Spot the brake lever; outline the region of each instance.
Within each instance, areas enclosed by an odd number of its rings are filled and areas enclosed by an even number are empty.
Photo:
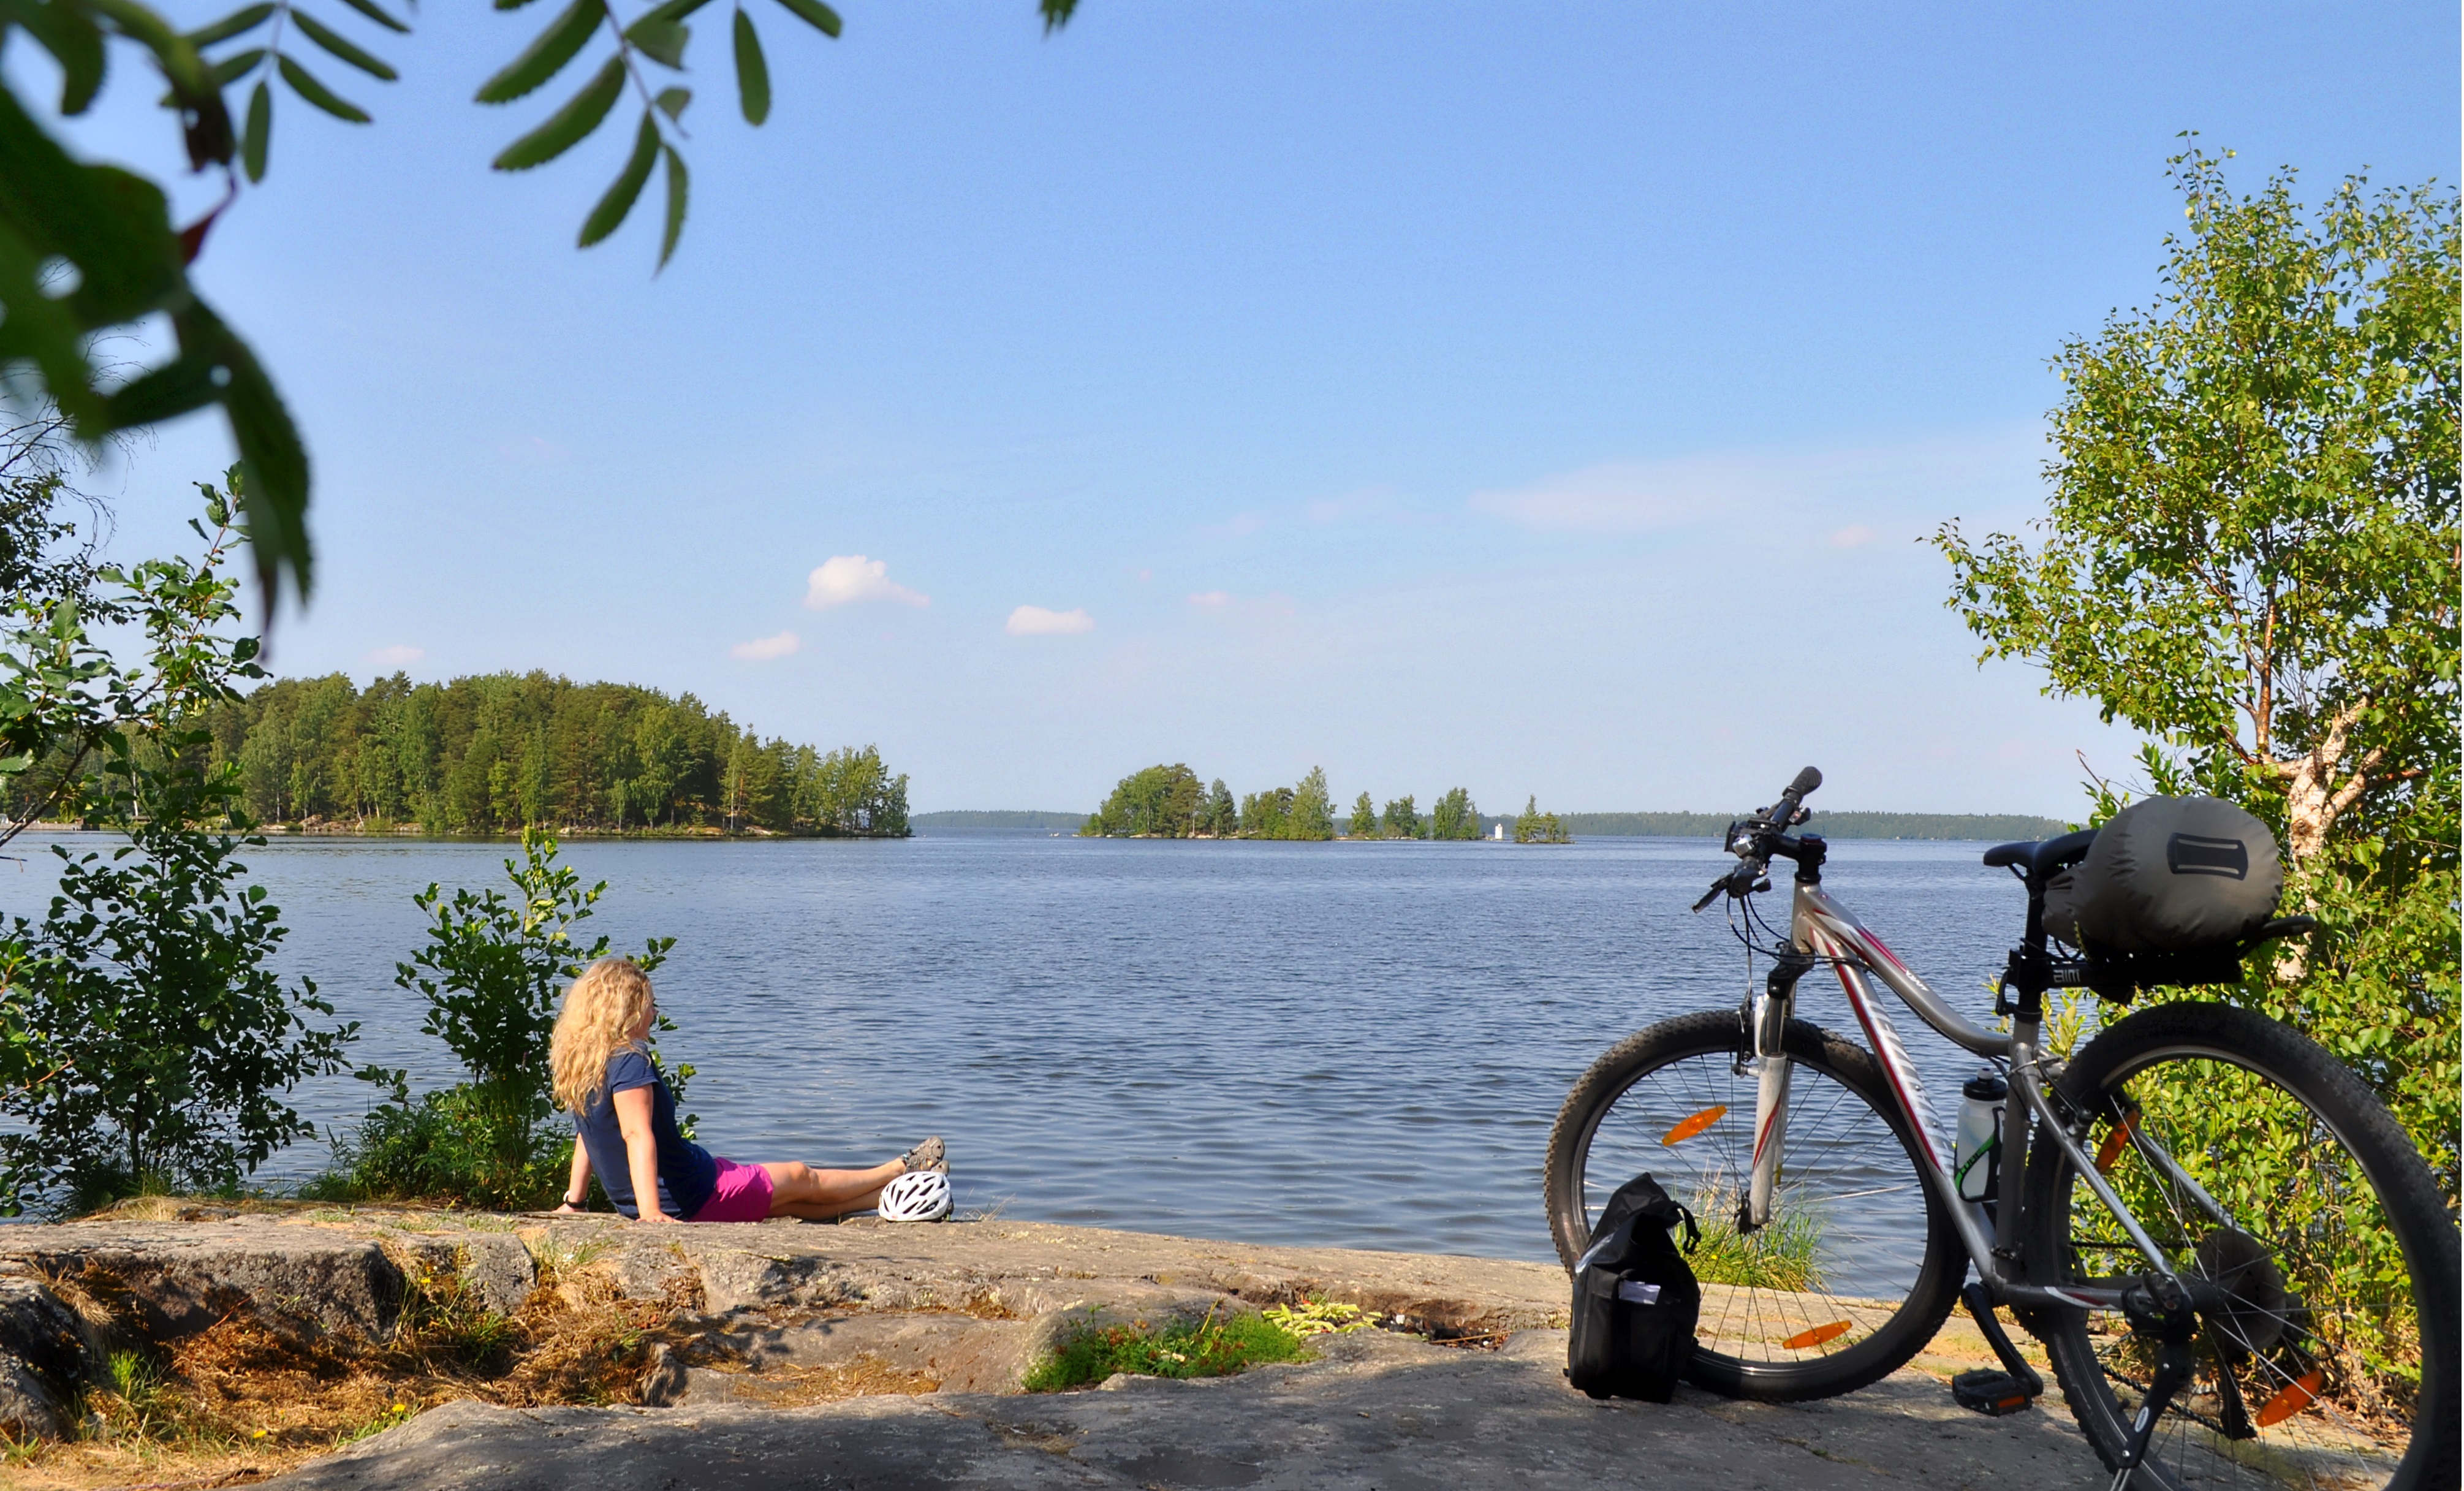
[[[1740,899],[1756,891],[1769,888],[1769,883],[1765,878],[1765,866],[1749,859],[1741,863],[1737,867],[1714,882],[1703,897],[1694,904],[1692,910],[1698,913],[1725,892],[1733,898]]]

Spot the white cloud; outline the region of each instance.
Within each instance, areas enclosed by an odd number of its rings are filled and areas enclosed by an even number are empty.
[[[1191,594],[1186,598],[1189,604],[1197,609],[1238,615],[1260,615],[1287,616],[1295,614],[1296,609],[1290,597],[1280,592],[1271,592],[1249,598],[1237,597],[1226,591],[1216,590]]]
[[[793,631],[783,630],[777,634],[738,644],[731,647],[730,655],[738,659],[759,661],[772,660],[791,654],[801,647],[801,640]]]
[[[1831,541],[1836,547],[1848,548],[1859,546],[1875,538],[1875,531],[1869,526],[1858,524],[1840,529],[1832,535]]]
[[[886,561],[870,559],[860,554],[833,557],[810,573],[805,606],[817,610],[856,602],[878,600],[895,601],[919,606],[929,604],[929,597],[887,580]]]
[[[1083,633],[1094,629],[1095,623],[1084,608],[1059,612],[1039,606],[1023,604],[1017,607],[1006,620],[1005,630],[1013,636],[1043,635],[1066,635]]]
[[[1838,521],[1853,512],[1901,513],[1929,520],[1950,512],[2032,505],[2037,500],[2042,431],[2027,427],[1981,437],[1938,439],[1895,446],[1796,452],[1716,451],[1659,460],[1603,462],[1516,487],[1475,492],[1467,503],[1472,509],[1543,531],[1638,535],[1749,517],[1760,522]],[[1845,547],[1871,539],[1874,530],[1859,524],[1837,529],[1832,541]]]
[[[1749,462],[1724,456],[1697,456],[1669,460],[1599,463],[1515,489],[1480,491],[1468,499],[1472,508],[1542,530],[1621,533],[1650,532],[1690,524],[1720,510],[1762,496],[1764,482]]]
[[[425,648],[405,645],[394,645],[377,648],[367,653],[367,661],[379,667],[396,669],[405,668],[421,660],[425,655]]]

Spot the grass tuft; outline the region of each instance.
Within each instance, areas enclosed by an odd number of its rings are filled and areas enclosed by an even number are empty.
[[[1180,1324],[1150,1335],[1136,1324],[1104,1327],[1066,1340],[1026,1373],[1022,1387],[1028,1392],[1059,1392],[1099,1383],[1118,1372],[1176,1378],[1228,1375],[1264,1364],[1310,1360],[1313,1355],[1299,1335],[1260,1315],[1242,1314],[1221,1319],[1213,1311],[1198,1325]]]
[[[1690,1203],[1701,1226],[1700,1243],[1685,1259],[1699,1282],[1735,1286],[1795,1292],[1818,1290],[1824,1286],[1816,1258],[1824,1230],[1819,1212],[1802,1203],[1782,1207],[1772,1222],[1748,1235],[1737,1231],[1738,1195],[1724,1188],[1700,1193]]]

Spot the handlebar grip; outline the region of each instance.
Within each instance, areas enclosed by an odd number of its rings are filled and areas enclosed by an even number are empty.
[[[1800,800],[1818,788],[1824,779],[1818,769],[1809,765],[1800,771],[1786,789],[1786,795]]]

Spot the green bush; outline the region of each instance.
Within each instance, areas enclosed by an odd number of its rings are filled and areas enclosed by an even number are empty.
[[[263,887],[247,885],[239,852],[263,844],[237,809],[234,773],[209,762],[210,735],[194,725],[206,709],[233,695],[233,679],[259,676],[254,640],[230,635],[237,583],[221,571],[239,537],[229,521],[240,482],[235,468],[223,491],[204,487],[211,531],[193,525],[209,546],[201,560],[166,559],[80,576],[67,594],[24,581],[0,603],[0,778],[35,815],[59,814],[123,830],[117,847],[82,851],[58,845],[59,886],[39,923],[17,917],[0,934],[0,1211],[33,1204],[77,1211],[146,1191],[231,1192],[276,1150],[313,1129],[283,1099],[300,1080],[339,1070],[356,1026],[324,1024],[334,1010],[306,979],[288,987],[268,967],[286,932]],[[131,624],[144,635],[145,661],[126,667],[87,633],[94,618]],[[26,826],[23,817],[0,831],[0,842]]]
[[[304,1198],[343,1201],[429,1201],[487,1210],[541,1210],[556,1206],[566,1183],[572,1136],[562,1124],[549,1117],[517,1129],[470,1084],[412,1096],[405,1087],[368,1113],[355,1131],[335,1138],[333,1170],[302,1186]]]
[[[427,943],[397,968],[396,984],[426,1000],[424,1032],[443,1040],[470,1072],[469,1082],[413,1097],[402,1070],[368,1066],[359,1075],[390,1090],[354,1132],[335,1137],[336,1168],[302,1190],[313,1198],[437,1201],[486,1209],[529,1209],[554,1204],[565,1186],[572,1134],[552,1103],[548,1050],[561,991],[583,968],[610,951],[606,936],[582,946],[573,936],[607,888],[604,881],[584,888],[549,833],[527,830],[520,859],[503,862],[514,894],[462,888],[448,896],[433,883],[413,899],[430,919]],[[647,973],[659,967],[674,938],[652,938],[635,960]],[[693,1067],[662,1067],[671,1090],[681,1103]],[[680,1123],[690,1136],[694,1119],[686,1113]],[[662,1016],[659,1030],[676,1028]]]

